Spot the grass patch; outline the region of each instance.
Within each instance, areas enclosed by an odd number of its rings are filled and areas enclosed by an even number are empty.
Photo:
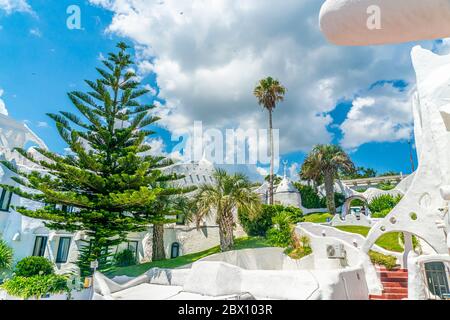
[[[400,245],[399,240],[399,233],[395,232],[391,233],[387,233],[381,236],[376,242],[377,245],[387,250],[395,252],[403,252],[404,248]],[[348,232],[362,235],[362,236],[366,237],[370,230],[370,227],[358,226],[337,226],[336,228],[346,232]]]
[[[304,222],[319,223],[326,223],[328,218],[332,219],[333,217],[334,216],[329,213],[312,213],[314,214],[305,215],[304,218]]]
[[[150,269],[155,267],[171,269],[187,265],[207,256],[220,252],[220,246],[216,246],[207,250],[182,256],[176,258],[150,262],[126,267],[118,267],[107,275],[111,277],[122,275],[133,277],[141,275]],[[248,249],[253,248],[270,247],[270,245],[265,238],[259,237],[247,237],[235,239],[235,243],[234,250]]]

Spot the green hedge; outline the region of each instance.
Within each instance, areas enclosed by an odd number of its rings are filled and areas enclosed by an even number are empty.
[[[50,275],[54,273],[53,264],[47,259],[43,257],[30,256],[25,258],[18,262],[15,268],[14,272],[16,276],[21,277],[30,277],[38,275]]]
[[[1,286],[9,295],[19,297],[26,299],[31,298],[41,298],[48,294],[69,293],[69,289],[67,283],[67,277],[65,276],[52,274],[50,275],[41,275],[29,277],[15,276],[7,281]]]
[[[400,195],[396,196],[385,194],[386,195],[381,195],[371,200],[369,204],[369,208],[372,213],[377,213],[384,212],[388,209],[392,209],[399,203],[402,198]]]
[[[394,256],[385,255],[374,251],[370,251],[369,254],[371,260],[373,264],[378,265],[385,266],[387,270],[391,270],[393,269],[397,266],[396,259]]]
[[[289,216],[291,223],[297,223],[303,221],[303,213],[301,209],[289,206],[287,207],[280,205],[263,205],[260,213],[255,217],[251,217],[244,212],[239,211],[238,216],[240,223],[246,233],[250,236],[266,236],[267,231],[272,227],[273,223],[272,219],[279,213],[284,212]]]
[[[327,208],[327,204],[326,197],[322,197],[315,191],[313,187],[305,185],[298,183],[294,183],[301,196],[302,206],[308,209],[312,209]],[[340,193],[335,193],[335,204],[337,208],[343,205],[345,201],[345,195]]]

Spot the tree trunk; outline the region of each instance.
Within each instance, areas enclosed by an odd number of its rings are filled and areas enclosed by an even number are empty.
[[[166,259],[164,247],[164,224],[154,224],[153,226],[152,257],[152,261],[162,260]]]
[[[328,170],[324,172],[324,179],[326,195],[327,203],[327,207],[330,213],[330,214],[334,215],[336,214],[336,210],[334,196],[334,172],[330,170]]]
[[[232,250],[234,245],[233,232],[233,215],[227,212],[225,212],[220,215],[219,220],[219,227],[220,243],[220,247],[222,252]]]
[[[273,182],[274,174],[274,156],[273,152],[274,147],[273,142],[273,133],[272,114],[272,110],[269,110],[269,125],[270,145],[270,166],[269,187],[269,204],[272,205],[274,201],[273,197],[274,185],[274,180]]]

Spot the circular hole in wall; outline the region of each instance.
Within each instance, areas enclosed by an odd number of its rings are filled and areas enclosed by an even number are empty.
[[[416,221],[418,217],[416,213],[415,212],[411,212],[410,214],[410,218],[415,221],[415,219]]]
[[[391,224],[395,224],[397,221],[398,220],[394,217],[391,217],[389,221],[390,221]]]
[[[381,231],[385,232],[386,231],[386,227],[385,226],[381,226],[380,229]]]

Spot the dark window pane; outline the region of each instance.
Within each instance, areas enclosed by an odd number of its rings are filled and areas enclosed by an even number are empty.
[[[138,242],[136,241],[129,241],[128,244],[128,250],[132,251],[134,255],[135,259],[137,259],[138,255]]]
[[[171,258],[175,258],[179,256],[179,243],[176,243],[176,242],[172,244],[171,249]]]
[[[71,239],[70,237],[61,237],[59,241],[58,249],[57,253],[56,262],[59,263],[63,263],[67,262]]]
[[[47,242],[47,237],[45,236],[37,236],[35,240],[35,243],[33,251],[33,256],[44,256]]]
[[[8,211],[9,209],[12,196],[12,194],[11,192],[4,189],[0,189],[0,211]]]

